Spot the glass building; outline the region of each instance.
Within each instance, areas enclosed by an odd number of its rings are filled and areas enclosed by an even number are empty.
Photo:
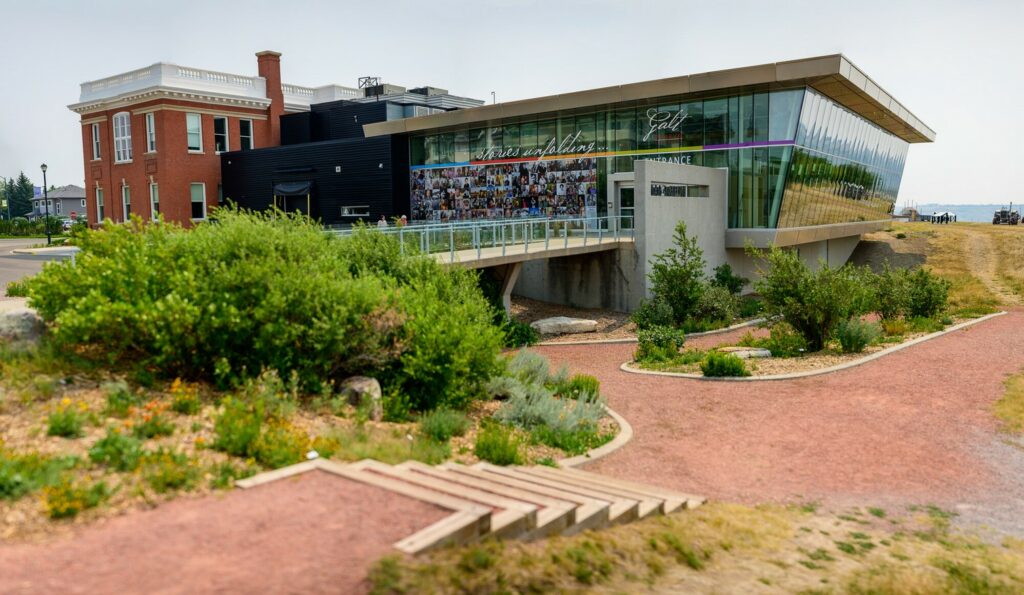
[[[367,135],[407,133],[410,163],[410,208],[414,220],[452,220],[540,216],[603,216],[607,210],[607,175],[633,171],[634,159],[649,159],[729,169],[727,226],[731,229],[776,229],[883,220],[891,213],[897,196],[909,143],[933,141],[935,134],[840,55],[820,58],[589,91],[497,105],[367,127]],[[633,95],[625,101],[600,101],[617,95]],[[695,91],[695,80],[706,87]]]

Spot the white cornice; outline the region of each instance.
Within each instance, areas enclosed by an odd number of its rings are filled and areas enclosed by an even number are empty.
[[[236,96],[157,86],[127,93],[111,98],[95,101],[72,104],[68,106],[70,110],[79,114],[85,114],[128,106],[139,103],[162,99],[196,102],[224,106],[231,106],[265,110],[272,102],[268,99]]]

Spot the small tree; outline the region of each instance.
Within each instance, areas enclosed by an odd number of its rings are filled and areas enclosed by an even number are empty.
[[[696,238],[687,236],[685,223],[681,221],[676,224],[673,240],[674,247],[654,256],[653,260],[652,271],[649,275],[655,299],[661,299],[671,307],[675,324],[682,324],[692,313],[704,289],[705,273],[705,262],[702,249],[698,246]]]
[[[909,311],[911,296],[910,280],[907,269],[893,268],[886,261],[882,272],[878,275],[875,287],[875,308],[880,316],[886,320],[893,320],[906,315]]]
[[[731,265],[726,263],[719,266],[714,269],[714,277],[711,283],[716,286],[722,287],[728,290],[733,295],[739,294],[744,286],[749,284],[749,279],[734,274]]]
[[[764,299],[766,311],[769,315],[780,316],[802,335],[807,341],[809,350],[816,351],[822,349],[839,323],[870,311],[872,299],[872,274],[868,270],[847,265],[837,268],[830,268],[824,261],[820,261],[818,270],[812,272],[794,251],[773,247],[767,252],[756,252],[768,265],[767,270],[759,270],[761,278],[754,286]]]

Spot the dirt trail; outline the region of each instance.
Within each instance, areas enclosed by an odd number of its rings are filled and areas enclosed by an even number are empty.
[[[1004,283],[998,272],[998,258],[996,254],[993,237],[989,234],[979,231],[966,228],[962,230],[966,236],[964,246],[964,251],[966,263],[971,272],[984,284],[987,289],[1006,305],[1019,305],[1024,304],[1024,300]]]

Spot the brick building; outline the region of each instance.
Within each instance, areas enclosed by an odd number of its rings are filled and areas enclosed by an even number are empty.
[[[141,69],[82,84],[79,102],[68,107],[81,116],[88,221],[94,225],[106,218],[120,223],[133,214],[149,220],[159,213],[167,220],[187,224],[206,218],[208,212],[221,201],[220,153],[224,152],[276,146],[280,144],[280,116],[309,110],[309,104],[357,97],[363,94],[357,89],[335,85],[312,88],[281,83],[279,52],[257,52],[258,76],[245,76],[159,63]]]

